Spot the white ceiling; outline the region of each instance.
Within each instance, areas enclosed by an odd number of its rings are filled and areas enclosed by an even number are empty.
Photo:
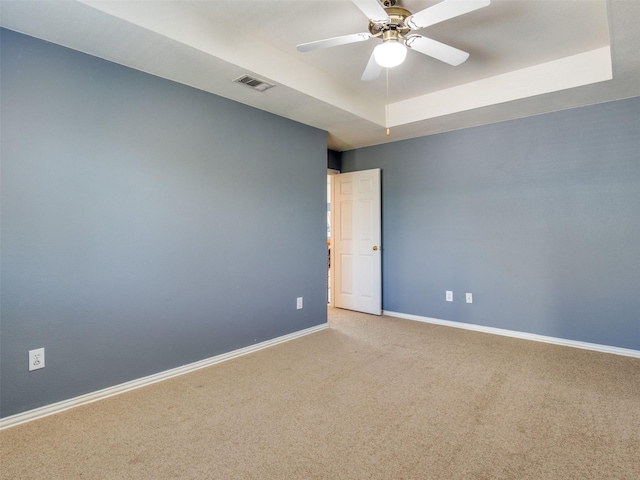
[[[456,68],[410,50],[406,63],[389,71],[374,82],[362,82],[359,78],[378,39],[305,53],[296,52],[296,44],[342,35],[367,31],[368,20],[350,0],[264,0],[188,1],[0,0],[0,22],[1,26],[220,95],[328,131],[328,148],[344,150],[640,95],[640,0],[493,0],[490,6],[424,29],[419,33],[470,53],[469,60]],[[231,81],[246,73],[277,85],[263,94]],[[398,5],[415,12],[439,2],[432,0],[399,0]],[[385,135],[385,127],[391,126],[391,135]]]

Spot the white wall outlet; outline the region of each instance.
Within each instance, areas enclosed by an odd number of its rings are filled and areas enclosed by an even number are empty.
[[[29,371],[40,369],[45,367],[45,348],[38,348],[40,349],[29,350]]]
[[[446,291],[446,295],[445,297],[447,302],[453,302],[453,291]]]
[[[303,297],[297,297],[297,309],[302,309],[303,307]]]
[[[473,303],[473,298],[472,293],[466,293],[466,303],[470,304]]]

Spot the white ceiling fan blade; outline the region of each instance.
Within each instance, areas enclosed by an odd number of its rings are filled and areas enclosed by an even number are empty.
[[[487,6],[491,3],[490,0],[444,0],[444,1],[426,9],[420,11],[408,17],[404,22],[413,30],[420,29],[449,19],[457,16],[462,15]]]
[[[381,72],[383,67],[380,66],[375,60],[373,52],[372,53],[365,69],[361,77],[361,81],[370,81],[374,80],[378,78]]]
[[[423,54],[430,56],[453,66],[457,66],[466,61],[469,56],[469,53],[463,51],[429,38],[418,35],[413,35],[408,37],[405,43],[408,48],[415,50]]]
[[[364,13],[367,18],[375,23],[388,23],[390,19],[387,13],[378,0],[352,0],[353,3]]]
[[[368,40],[372,35],[366,31],[361,33],[357,33],[310,42],[297,45],[297,50],[301,52],[306,52],[314,50],[332,47],[342,45],[364,41]]]

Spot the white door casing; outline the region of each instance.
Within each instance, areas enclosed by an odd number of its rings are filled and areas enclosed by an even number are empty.
[[[381,254],[381,234],[380,169],[361,171],[342,174],[333,176],[332,227],[332,260],[335,264],[333,298],[336,307],[378,315],[382,313]]]

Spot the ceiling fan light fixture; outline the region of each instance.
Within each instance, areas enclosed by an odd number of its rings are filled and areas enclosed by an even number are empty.
[[[404,44],[397,40],[388,40],[375,47],[374,52],[374,56],[376,63],[382,67],[391,68],[399,65],[403,63],[407,54],[407,50]]]

